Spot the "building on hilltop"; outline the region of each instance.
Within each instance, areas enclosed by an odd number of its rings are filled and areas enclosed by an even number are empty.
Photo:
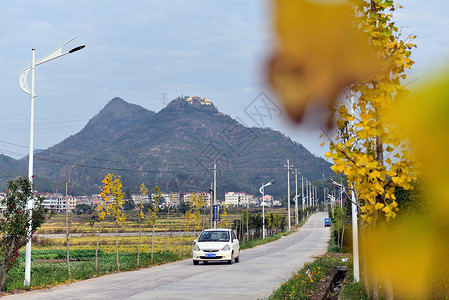
[[[191,97],[187,96],[183,98],[186,99],[184,100],[190,104],[198,103],[202,105],[212,105],[211,101],[206,97],[202,99],[200,97],[196,96]]]

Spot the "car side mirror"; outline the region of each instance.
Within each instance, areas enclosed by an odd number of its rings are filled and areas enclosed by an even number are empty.
[[[195,245],[198,241],[198,239],[194,239],[193,242]]]

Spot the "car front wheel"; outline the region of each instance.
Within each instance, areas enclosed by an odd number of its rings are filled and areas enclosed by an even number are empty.
[[[235,259],[235,263],[238,263],[239,261],[239,257],[238,255]]]
[[[195,261],[194,259],[193,263],[194,265],[198,265],[199,263],[199,261]]]

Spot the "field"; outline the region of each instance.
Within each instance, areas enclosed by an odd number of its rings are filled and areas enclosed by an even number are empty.
[[[186,221],[181,213],[170,213],[168,217],[166,212],[159,214],[155,224],[154,248],[154,252],[167,250],[177,254],[182,257],[190,255],[193,241],[203,229],[210,227],[210,221],[209,216],[201,216],[201,227],[196,229],[194,225],[186,226]],[[70,250],[78,250],[95,249],[96,246],[99,223],[93,215],[69,215],[70,231]],[[62,250],[66,249],[66,239],[65,235],[66,229],[65,218],[65,214],[56,214],[36,232],[37,234],[33,239],[33,250]],[[139,221],[137,211],[127,211],[127,221],[118,228],[119,236],[118,240],[119,248],[119,252],[133,253],[137,253],[139,241]],[[99,242],[99,249],[107,253],[115,252],[115,221],[110,218],[106,218],[101,224],[101,234]],[[142,221],[142,233],[140,243],[140,252],[151,252],[152,230],[152,226],[146,221]],[[233,221],[242,217],[240,211],[232,211],[225,217],[229,227],[233,227]],[[285,209],[280,208],[276,209],[267,209],[266,214],[270,213],[285,214]]]
[[[37,289],[66,283],[71,281],[82,280],[115,272],[117,271],[115,252],[115,223],[113,219],[107,217],[101,224],[101,235],[99,240],[98,263],[98,270],[95,272],[95,252],[99,222],[91,215],[69,215],[70,233],[70,257],[71,279],[69,279],[66,260],[66,231],[65,214],[56,214],[39,229],[33,237],[32,248],[31,286],[23,286],[25,249],[21,249],[17,264],[8,274],[3,293],[19,292],[24,290]],[[134,270],[190,257],[193,245],[193,240],[197,238],[202,229],[210,227],[210,218],[202,215],[200,228],[196,228],[192,225],[186,227],[186,221],[181,213],[171,213],[167,219],[167,213],[159,213],[155,225],[155,232],[153,250],[153,259],[151,259],[152,227],[146,220],[142,224],[142,233],[140,241],[140,254],[139,265],[137,261],[139,238],[138,233],[139,229],[138,216],[138,211],[126,211],[127,219],[125,223],[119,227],[119,235],[118,240],[120,271]],[[239,236],[242,249],[251,247],[280,238],[282,234],[276,234],[265,239],[245,241]],[[233,221],[241,219],[241,211],[229,211],[226,220],[228,224],[227,227],[233,227]],[[267,209],[266,214],[270,213],[285,214],[286,209],[280,208],[276,209]],[[258,214],[257,210],[252,210],[251,214]]]

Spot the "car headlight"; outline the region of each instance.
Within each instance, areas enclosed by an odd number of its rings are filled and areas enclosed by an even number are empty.
[[[230,250],[230,248],[229,244],[226,244],[222,249],[222,251],[226,251]]]
[[[198,245],[199,244],[195,244],[194,249],[192,250],[196,251],[200,251],[200,249]]]

